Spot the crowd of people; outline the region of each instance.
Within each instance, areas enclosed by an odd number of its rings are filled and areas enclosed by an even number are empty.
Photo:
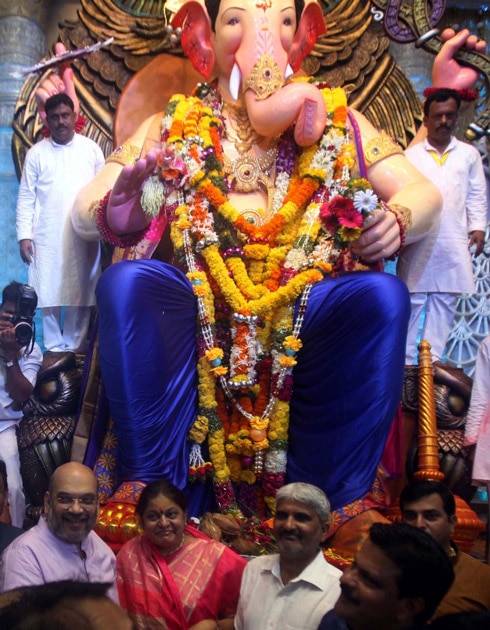
[[[317,3],[258,3],[208,0],[183,6],[175,18],[184,51],[205,78],[215,69],[216,82],[199,85],[193,97],[173,96],[164,115],[155,115],[105,161],[96,144],[75,131],[78,107],[71,70],[64,66],[41,86],[37,102],[50,135],[27,152],[19,194],[17,228],[21,258],[29,265],[29,286],[13,282],[3,290],[0,314],[0,516],[8,502],[12,525],[0,522],[0,628],[79,628],[229,630],[293,629],[344,630],[487,627],[490,619],[490,565],[459,550],[452,537],[457,521],[454,497],[443,482],[411,481],[400,495],[401,523],[390,523],[381,515],[387,501],[377,469],[400,398],[404,366],[414,362],[419,335],[431,343],[434,361],[442,361],[459,293],[475,290],[470,257],[483,252],[487,216],[485,176],[479,152],[454,136],[461,102],[459,66],[452,57],[461,45],[482,52],[485,44],[467,34],[448,34],[437,65],[449,60],[444,78],[425,98],[423,128],[406,152],[347,105],[345,93],[305,81],[283,80],[282,55],[249,60],[255,50],[284,48],[294,71],[324,28]],[[96,291],[101,372],[117,438],[117,480],[142,483],[135,508],[140,530],[115,553],[95,531],[101,494],[94,469],[80,462],[66,462],[52,473],[39,522],[22,530],[25,509],[16,433],[23,405],[32,393],[43,358],[32,323],[37,306],[41,309],[45,347],[50,352],[84,351]],[[256,509],[271,516],[270,535],[277,551],[249,559],[201,532],[194,519],[211,504],[235,520]],[[479,351],[465,444],[477,445],[473,477],[479,482],[489,481],[489,339]],[[323,549],[326,539],[364,512],[374,516],[351,562],[343,572],[327,561]],[[119,248],[138,245],[142,260],[126,260],[108,267],[99,282],[99,238]],[[194,468],[213,469],[212,482],[187,485],[189,458]],[[384,260],[396,257],[398,276],[380,273]],[[172,253],[158,246],[168,227]],[[242,92],[232,85],[243,72]],[[156,137],[155,148],[141,152]]]
[[[321,547],[328,533],[331,505],[321,489],[306,483],[287,484],[278,491],[276,512],[272,529],[278,553],[246,559],[225,545],[207,537],[187,520],[187,503],[184,493],[166,480],[149,483],[141,493],[137,508],[141,533],[125,543],[116,556],[93,530],[99,509],[96,478],[90,469],[73,461],[58,468],[53,475],[45,499],[45,510],[37,525],[16,537],[3,551],[0,561],[0,622],[1,628],[47,628],[41,621],[59,619],[58,628],[74,628],[78,614],[85,620],[85,628],[101,628],[99,615],[107,625],[112,618],[116,627],[143,629],[191,630],[286,628],[307,630],[418,629],[433,621],[437,628],[464,627],[465,618],[483,628],[490,618],[490,566],[459,551],[451,536],[456,523],[454,497],[443,483],[426,481],[410,483],[403,491],[400,504],[403,523],[374,523],[353,562],[342,572],[327,561]]]

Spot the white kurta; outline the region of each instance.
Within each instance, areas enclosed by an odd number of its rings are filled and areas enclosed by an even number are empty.
[[[479,152],[473,147],[453,137],[448,148],[449,154],[443,166],[438,164],[430,153],[431,145],[425,140],[406,150],[406,156],[427,178],[439,188],[443,198],[443,206],[438,221],[424,238],[405,247],[398,261],[397,274],[405,282],[412,293],[423,292],[458,293],[475,291],[471,259],[468,248],[468,233],[477,230],[485,231],[486,225],[486,184],[482,162]]]
[[[476,444],[476,449],[472,475],[474,482],[485,482],[490,481],[490,335],[481,342],[477,356],[470,405],[467,414],[465,432],[465,446]]]
[[[97,144],[85,136],[75,134],[73,140],[65,145],[56,144],[51,138],[45,139],[32,147],[26,155],[17,204],[17,240],[29,239],[33,240],[34,260],[29,266],[29,282],[38,294],[40,308],[59,306],[90,306],[95,303],[94,290],[100,272],[99,265],[100,252],[99,243],[86,241],[79,237],[73,229],[70,213],[75,197],[79,190],[91,180],[104,164],[104,156]]]

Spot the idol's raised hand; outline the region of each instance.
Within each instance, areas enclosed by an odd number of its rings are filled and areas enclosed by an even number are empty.
[[[479,39],[476,35],[472,35],[468,29],[464,29],[456,33],[453,29],[449,28],[442,32],[441,37],[445,42],[436,57],[433,65],[432,74],[432,82],[434,87],[439,88],[444,87],[458,90],[469,89],[473,88],[478,78],[478,71],[471,67],[461,64],[455,57],[457,52],[466,50],[484,53],[486,49],[486,42]]]
[[[79,103],[75,88],[73,72],[68,62],[60,62],[57,71],[53,71],[44,79],[36,90],[35,97],[40,117],[43,123],[46,123],[45,103],[48,98],[58,93],[65,93],[73,100],[75,115],[78,116],[79,112]],[[55,54],[60,55],[66,51],[64,44],[60,42],[55,44]]]

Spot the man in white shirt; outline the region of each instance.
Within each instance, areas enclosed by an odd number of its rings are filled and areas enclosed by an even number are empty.
[[[434,362],[441,359],[452,328],[458,296],[462,293],[476,292],[470,253],[472,247],[476,256],[482,252],[484,244],[487,208],[486,197],[486,185],[482,161],[479,152],[469,144],[456,139],[453,135],[457,122],[461,98],[456,90],[441,88],[433,91],[424,102],[424,123],[427,133],[426,139],[409,147],[406,152],[406,157],[438,187],[443,198],[443,208],[434,226],[424,238],[405,247],[400,256],[397,271],[398,275],[408,286],[411,302],[411,314],[407,336],[406,365],[414,364],[421,318],[425,306],[425,317],[421,337],[431,344]]]
[[[274,533],[280,554],[264,556],[253,559],[244,570],[235,624],[236,630],[268,630],[279,629],[316,630],[324,614],[333,607],[340,594],[340,570],[332,566],[326,561],[320,546],[327,536],[331,505],[322,490],[310,484],[302,483],[292,483],[281,488],[277,493]]]
[[[22,260],[29,265],[29,282],[37,292],[42,316],[44,344],[47,350],[82,352],[86,343],[92,307],[95,303],[94,289],[99,275],[99,243],[82,240],[74,231],[71,220],[71,209],[77,192],[94,177],[104,164],[104,156],[98,145],[92,140],[75,132],[76,116],[74,103],[66,93],[59,93],[49,97],[45,104],[46,120],[51,136],[34,145],[27,153],[24,165],[17,203],[17,236]],[[62,319],[61,307],[66,311]]]

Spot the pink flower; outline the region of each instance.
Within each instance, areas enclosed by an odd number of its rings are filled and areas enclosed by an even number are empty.
[[[339,217],[338,222],[340,226],[350,228],[360,228],[363,223],[363,218],[361,214],[353,207],[349,210],[345,210],[343,214]]]
[[[330,201],[328,205],[331,213],[333,212],[339,216],[351,211],[354,207],[351,199],[346,197],[336,196]]]
[[[158,163],[161,168],[161,177],[165,180],[171,181],[178,178],[181,178],[188,175],[188,169],[183,159],[175,155],[174,151],[170,147],[165,147],[163,155],[159,158]]]
[[[344,224],[340,221],[342,217],[350,217],[354,211],[357,215],[358,214],[355,210],[352,200],[348,198],[339,196],[338,195],[330,201],[322,204],[320,211],[320,217],[324,226],[328,230],[333,231],[337,228],[339,224]]]

